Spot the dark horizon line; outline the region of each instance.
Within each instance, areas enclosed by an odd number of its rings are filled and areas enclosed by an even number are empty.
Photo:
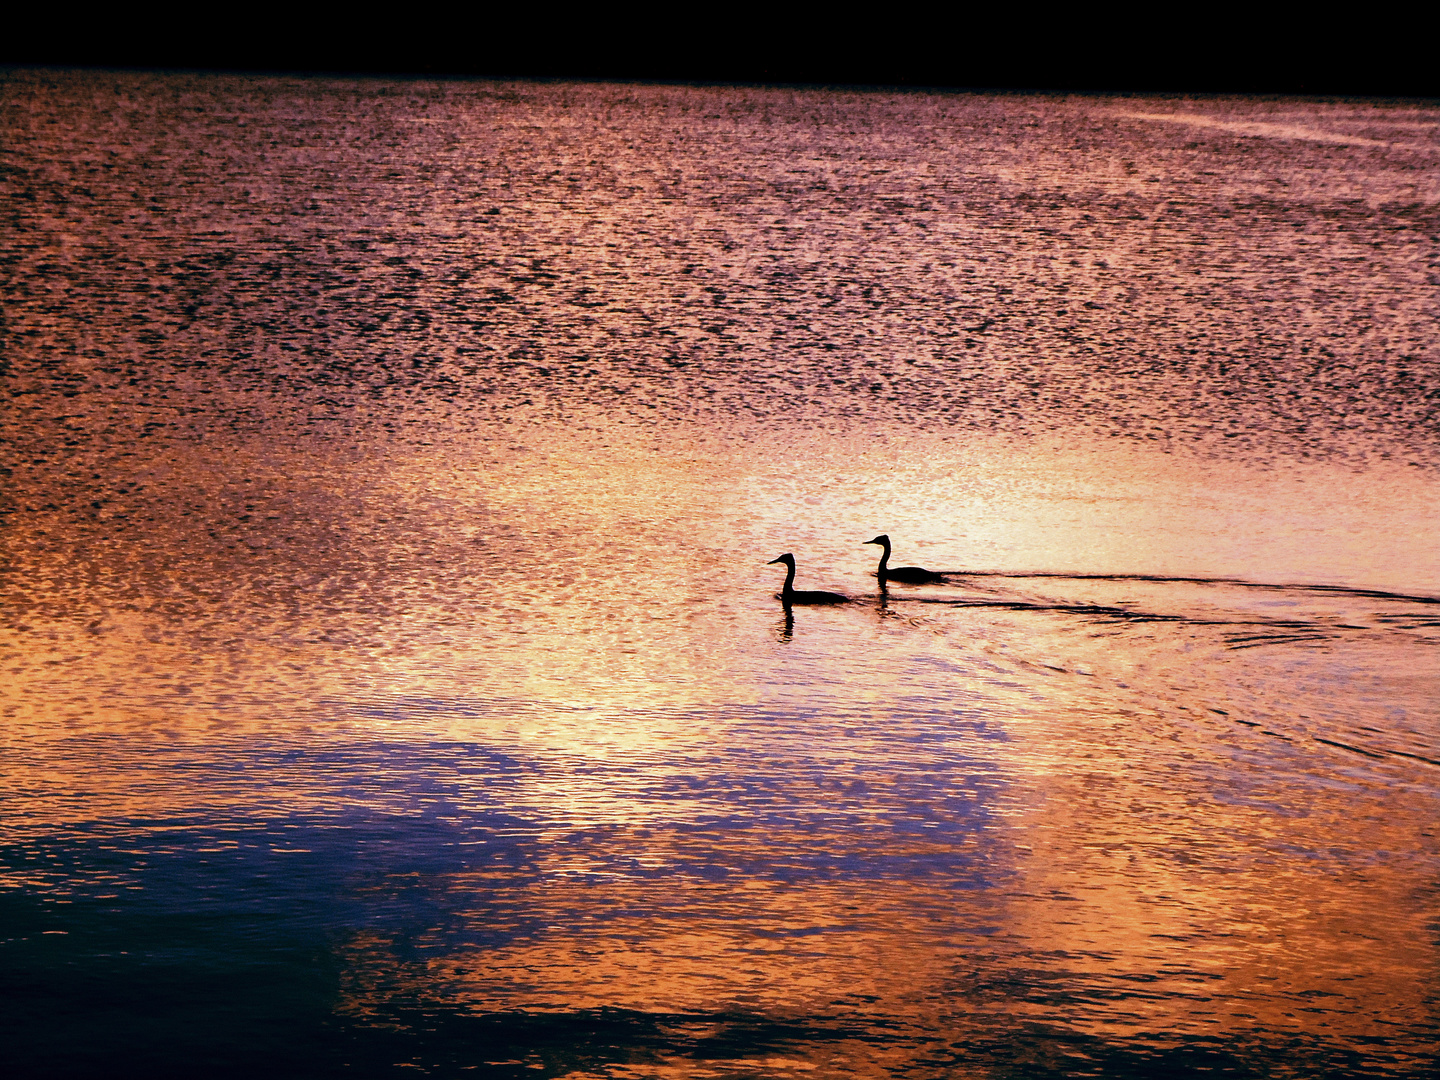
[[[357,77],[606,81],[693,84],[778,85],[961,91],[1251,95],[1440,98],[1440,67],[1397,56],[1386,66],[1352,63],[1331,49],[1279,53],[1254,46],[1237,50],[1119,51],[1113,46],[1064,52],[1042,47],[1029,54],[941,55],[923,48],[907,55],[880,53],[707,50],[679,54],[626,48],[580,52],[574,45],[542,47],[533,42],[463,46],[445,42],[421,48],[403,40],[392,45],[298,42],[286,45],[244,43],[163,45],[63,40],[10,42],[0,47],[0,69],[36,68]]]
[[[0,56],[0,70],[71,70],[313,77],[606,82],[699,85],[758,85],[951,92],[1244,95],[1440,99],[1440,79],[1401,75],[1388,78],[1335,78],[1332,73],[1310,76],[1294,72],[1280,77],[1262,78],[1178,71],[1165,76],[1148,71],[1075,72],[1048,65],[1045,71],[1008,70],[972,65],[963,72],[952,69],[834,68],[779,64],[677,67],[637,65],[568,65],[436,62],[356,58],[352,63],[335,57],[256,57],[252,59],[162,56],[127,58],[54,55]]]

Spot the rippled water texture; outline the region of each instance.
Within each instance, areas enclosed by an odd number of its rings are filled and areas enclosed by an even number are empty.
[[[1433,1076],[1440,1042],[1440,532],[1436,284],[1440,283],[1440,109],[1415,103],[954,96],[749,88],[349,81],[9,70],[0,83],[4,306],[0,799],[0,1030],[14,1075],[327,1075],[980,1077],[1102,1075]],[[873,535],[892,536],[896,562],[952,572],[939,584],[877,588]],[[799,561],[798,587],[849,592],[848,606],[782,609],[775,555]]]

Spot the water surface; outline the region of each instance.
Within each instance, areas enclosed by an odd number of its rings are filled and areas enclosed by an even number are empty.
[[[1435,350],[1440,112],[1416,102],[949,96],[766,88],[411,82],[10,71],[1,85],[6,273],[0,883],[5,1038],[23,1075],[99,1074],[119,1055],[151,1073],[664,1076],[1432,1075],[1437,1037],[1440,564]],[[878,589],[871,536],[892,535],[898,562],[954,572],[943,585]],[[802,587],[844,590],[852,605],[784,611],[772,557],[794,551]]]

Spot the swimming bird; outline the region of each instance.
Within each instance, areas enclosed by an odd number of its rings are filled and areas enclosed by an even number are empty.
[[[942,574],[914,566],[887,568],[891,552],[891,541],[887,534],[882,534],[864,543],[881,545],[883,549],[876,575],[882,584],[888,581],[916,584],[943,582],[944,578]]]
[[[779,597],[785,605],[819,605],[849,603],[851,598],[837,593],[824,591],[798,591],[793,588],[796,571],[794,555],[786,552],[766,565],[783,564],[788,568],[786,579]]]

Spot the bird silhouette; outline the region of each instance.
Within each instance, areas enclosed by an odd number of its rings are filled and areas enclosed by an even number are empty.
[[[888,563],[891,553],[891,541],[887,534],[882,534],[864,543],[879,545],[883,548],[877,571],[877,576],[882,584],[889,581],[913,584],[936,583],[945,581],[942,574],[918,567],[912,566],[889,568]]]
[[[766,565],[783,564],[787,567],[787,574],[782,590],[778,595],[785,605],[822,605],[848,603],[852,598],[834,592],[811,590],[798,591],[793,588],[796,571],[794,556],[790,553],[785,553],[770,562]]]

